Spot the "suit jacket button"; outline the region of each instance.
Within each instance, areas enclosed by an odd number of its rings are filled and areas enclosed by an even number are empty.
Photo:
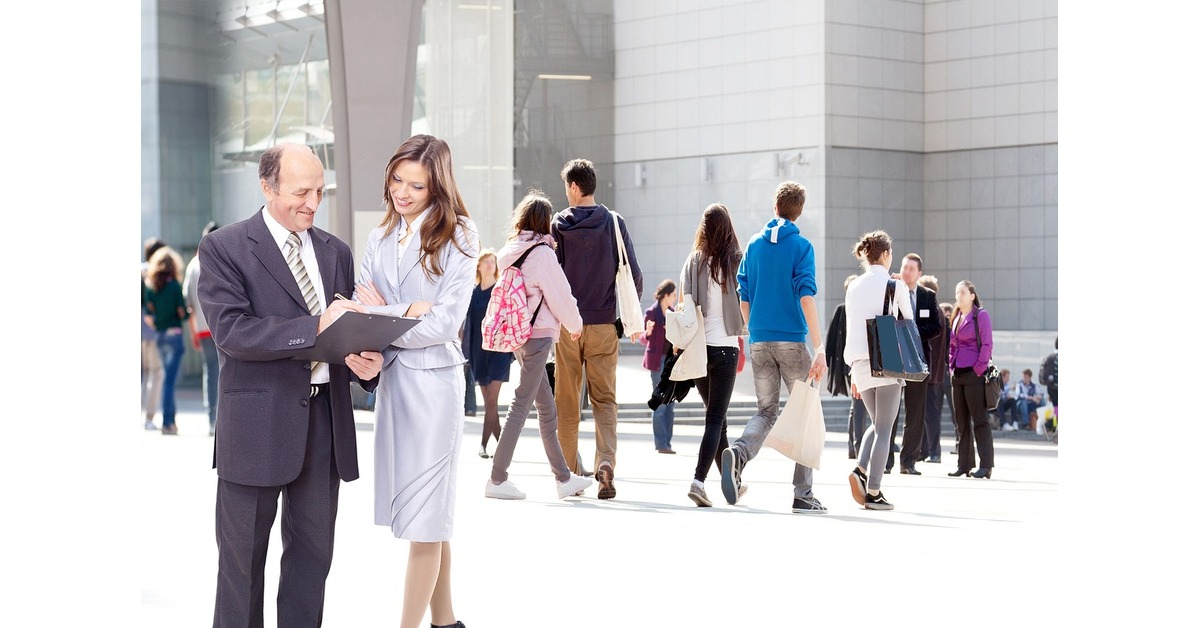
[[[312,366],[311,362],[306,361],[302,363],[305,370],[311,370]]]
[[[300,404],[301,406],[306,408],[310,405],[308,399],[303,399]]]

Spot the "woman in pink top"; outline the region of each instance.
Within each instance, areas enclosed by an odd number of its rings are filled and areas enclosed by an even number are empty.
[[[987,414],[983,375],[987,369],[992,355],[992,324],[988,312],[982,309],[973,284],[965,280],[957,284],[955,293],[956,305],[951,317],[951,333],[948,353],[952,387],[953,414],[960,440],[957,447],[958,469],[948,475],[956,477],[968,474],[976,478],[990,478],[994,461],[993,439]],[[975,466],[975,448],[979,450],[979,468],[975,473],[969,473]]]
[[[514,210],[513,230],[506,244],[498,253],[498,265],[502,273],[511,266],[517,266],[523,277],[528,306],[533,317],[531,337],[513,353],[520,366],[520,378],[494,455],[491,476],[485,487],[485,497],[501,499],[524,499],[525,495],[508,478],[507,470],[512,460],[517,441],[531,408],[537,406],[541,441],[557,482],[557,494],[560,499],[579,494],[593,482],[570,472],[557,436],[558,423],[554,396],[545,366],[551,349],[558,338],[560,327],[565,327],[573,339],[577,340],[583,331],[583,322],[566,277],[557,260],[554,240],[550,235],[551,219],[554,213],[550,201],[538,191],[527,195]]]

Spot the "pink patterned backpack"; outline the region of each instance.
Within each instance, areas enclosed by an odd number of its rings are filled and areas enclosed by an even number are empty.
[[[510,266],[504,270],[492,291],[482,325],[482,349],[489,351],[510,353],[525,344],[532,335],[532,325],[541,309],[541,302],[530,316],[524,280],[520,268],[531,251],[538,246],[549,246],[544,243],[539,243],[530,248]]]

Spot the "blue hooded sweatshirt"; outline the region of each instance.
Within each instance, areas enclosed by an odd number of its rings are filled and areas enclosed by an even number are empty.
[[[749,342],[806,342],[808,328],[800,303],[801,296],[816,296],[815,257],[812,243],[801,235],[796,223],[777,217],[767,223],[763,231],[752,238],[738,270],[739,300],[750,303]]]

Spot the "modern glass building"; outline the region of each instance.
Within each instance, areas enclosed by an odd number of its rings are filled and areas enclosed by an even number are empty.
[[[627,217],[648,287],[678,274],[704,207],[717,201],[730,207],[743,245],[771,217],[774,187],[787,178],[806,184],[810,197],[799,227],[816,244],[823,326],[843,296],[842,281],[858,269],[849,251],[860,233],[881,227],[894,237],[897,256],[917,251],[940,284],[939,300],[952,301],[955,282],[971,279],[996,323],[997,363],[1033,367],[1052,347],[1058,329],[1057,86],[1057,1],[996,2],[985,0],[336,0],[143,0],[143,170],[142,237],[159,236],[189,257],[207,220],[224,224],[246,218],[262,204],[255,167],[262,150],[281,140],[311,145],[325,163],[330,191],[316,221],[361,251],[367,232],[381,220],[383,168],[394,149],[413,132],[431,133],[449,141],[465,200],[489,247],[501,246],[512,206],[531,186],[545,190],[558,208],[566,203],[558,173],[566,160],[582,156],[596,163],[601,179],[596,199]]]

